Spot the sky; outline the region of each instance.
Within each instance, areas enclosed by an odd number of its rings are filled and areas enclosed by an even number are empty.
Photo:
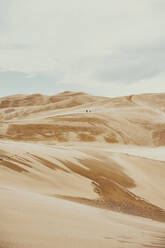
[[[37,93],[53,95],[66,90],[75,91],[82,91],[94,95],[100,95],[112,97],[134,94],[165,92],[165,0],[68,0],[0,0],[0,97],[15,94],[30,94]]]

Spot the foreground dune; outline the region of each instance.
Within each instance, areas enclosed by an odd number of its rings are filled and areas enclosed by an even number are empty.
[[[65,92],[55,96],[31,95],[32,96],[18,95],[0,99],[0,223],[0,248],[59,247],[111,247],[117,248],[150,247],[154,248],[165,247],[165,163],[164,131],[165,115],[165,94],[154,94],[124,97],[112,99],[92,96],[82,93]]]
[[[105,211],[54,198],[15,189],[11,188],[0,188],[1,207],[2,211],[0,212],[1,224],[1,247],[15,247],[19,248],[40,247],[91,247],[117,247],[121,248],[134,247],[163,247],[164,241],[164,226],[155,222],[143,219],[115,213],[110,211]]]

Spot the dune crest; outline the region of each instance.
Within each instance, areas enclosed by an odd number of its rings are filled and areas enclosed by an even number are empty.
[[[0,247],[5,248],[40,248],[54,248],[55,243],[59,248],[70,247],[136,248],[143,247],[165,247],[164,235],[165,231],[165,195],[163,190],[165,186],[165,94],[152,94],[136,95],[114,98],[92,96],[82,92],[65,91],[56,95],[48,96],[39,94],[29,95],[17,95],[0,98],[0,216],[1,226]]]

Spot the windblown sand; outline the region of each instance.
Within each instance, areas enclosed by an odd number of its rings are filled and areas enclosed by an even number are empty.
[[[32,96],[18,95],[0,99],[0,244],[0,248],[55,248],[73,247],[138,248],[146,247],[156,248],[165,247],[165,142],[165,94],[153,94],[124,97],[112,99],[92,96],[82,93],[65,92],[55,96],[31,95]]]

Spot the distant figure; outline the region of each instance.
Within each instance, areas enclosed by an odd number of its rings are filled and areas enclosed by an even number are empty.
[[[86,113],[88,113],[88,110],[86,108]]]

